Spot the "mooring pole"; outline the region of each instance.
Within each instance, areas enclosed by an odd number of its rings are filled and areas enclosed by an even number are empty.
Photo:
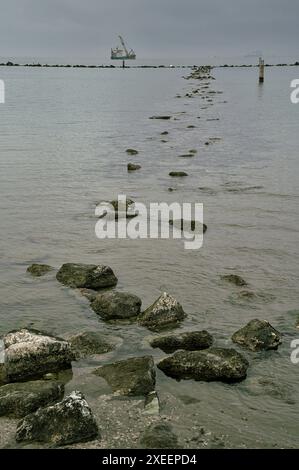
[[[122,67],[125,68],[125,60],[123,60],[123,62]]]
[[[261,57],[259,60],[259,83],[264,83],[264,61]]]

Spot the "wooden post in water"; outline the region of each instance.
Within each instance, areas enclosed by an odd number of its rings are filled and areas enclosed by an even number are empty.
[[[123,60],[122,67],[125,68],[125,60]]]
[[[264,61],[261,57],[259,60],[259,83],[264,83]]]

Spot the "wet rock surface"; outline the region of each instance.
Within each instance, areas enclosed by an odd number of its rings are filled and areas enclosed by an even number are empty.
[[[264,320],[254,319],[245,326],[233,334],[232,341],[252,351],[271,350],[276,350],[282,342],[282,337],[280,333],[272,327],[268,321]]]
[[[40,377],[46,373],[51,372],[56,372],[65,369],[71,368],[71,363],[74,357],[68,342],[60,338],[48,335],[35,330],[24,329],[16,331],[10,332],[3,338],[5,350],[5,356],[4,373],[6,382],[14,382],[28,380],[32,378]]]
[[[126,151],[127,154],[132,155],[137,155],[139,153],[136,149],[128,148]]]
[[[74,288],[87,288],[97,290],[103,288],[116,286],[117,282],[117,279],[112,270],[109,266],[66,263],[61,267],[56,276],[57,280],[64,285]]]
[[[44,264],[32,264],[27,268],[27,272],[31,274],[34,277],[39,277],[43,276],[48,273],[52,271],[53,271],[54,268],[48,265]]]
[[[111,387],[114,392],[120,395],[138,396],[147,395],[155,389],[155,379],[156,375],[154,362],[152,356],[144,356],[142,357],[135,357],[105,365],[95,370],[94,374],[99,376],[105,379]]]
[[[132,171],[136,171],[140,169],[141,169],[141,165],[132,163],[128,163],[127,168],[127,169],[129,172]]]
[[[142,448],[151,449],[174,449],[178,448],[178,438],[173,431],[172,427],[169,423],[161,422],[150,425],[146,430],[145,430],[140,439],[140,444]]]
[[[38,411],[25,417],[18,425],[16,433],[16,442],[28,442],[35,441],[49,443],[55,446],[61,446],[78,442],[82,442],[98,438],[99,440],[99,432],[97,424],[92,412],[82,393],[76,391],[72,393],[62,401],[54,405],[39,409]]]
[[[0,387],[0,416],[9,416],[17,418],[21,418],[35,411],[39,408],[62,399],[64,392],[64,385],[60,382],[39,380],[37,381],[33,381],[18,383],[12,383]]]
[[[172,296],[167,293],[163,293],[156,301],[141,314],[139,320],[139,324],[148,328],[151,330],[156,331],[169,327],[174,327],[184,320],[187,316],[179,302]]]
[[[107,321],[112,320],[123,319],[121,320],[136,318],[140,313],[142,302],[140,298],[135,295],[125,292],[120,292],[115,291],[109,292],[103,294],[99,294],[91,304],[92,309],[103,319]]]
[[[206,349],[212,345],[213,341],[213,336],[204,330],[203,331],[185,332],[186,333],[175,334],[154,338],[150,341],[150,345],[154,348],[158,348],[168,354],[172,353],[180,349],[191,351]]]
[[[164,372],[168,376],[178,379],[192,379],[198,381],[212,381],[235,382],[245,379],[249,364],[246,358],[234,349],[218,348],[211,348],[201,351],[178,351],[172,356],[166,358],[158,363],[158,368]]]
[[[169,176],[174,177],[185,177],[189,175],[186,172],[182,171],[171,171],[170,173],[169,171]]]

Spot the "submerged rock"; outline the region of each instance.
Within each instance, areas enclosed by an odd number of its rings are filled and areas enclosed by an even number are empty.
[[[46,274],[54,269],[54,268],[48,265],[44,264],[32,264],[27,268],[27,272],[31,274],[32,276],[36,277],[40,277]]]
[[[111,342],[111,337],[103,334],[96,331],[85,331],[85,332],[77,334],[67,339],[68,340],[75,355],[77,359],[97,354],[104,354],[113,351],[116,347],[117,342],[115,337]]]
[[[229,274],[227,275],[221,275],[221,279],[231,283],[234,284],[239,287],[243,287],[248,285],[246,281],[240,276],[235,274]]]
[[[95,313],[101,316],[101,318],[107,321],[109,320],[122,319],[128,319],[137,317],[140,313],[142,302],[140,298],[135,295],[125,292],[120,292],[115,291],[111,292],[108,292],[98,295],[95,300],[90,304]]]
[[[145,356],[143,357],[135,357],[105,365],[95,370],[94,374],[104,378],[112,388],[113,391],[121,395],[138,396],[147,395],[155,389],[155,379],[156,375],[154,363],[152,356]]]
[[[179,155],[179,158],[190,158],[194,157],[194,154],[190,153],[189,154],[185,154]]]
[[[209,348],[213,342],[213,337],[207,331],[203,330],[203,331],[186,332],[181,334],[164,336],[155,338],[150,341],[150,345],[154,348],[158,348],[168,354],[172,353],[180,349],[189,351],[193,351],[205,349]]]
[[[62,383],[50,381],[38,380],[39,381],[34,381],[19,383],[12,383],[0,387],[0,416],[10,416],[16,418],[21,418],[35,411],[39,408],[58,401],[62,399],[64,394],[64,386]]]
[[[23,329],[8,333],[3,339],[5,348],[4,353],[5,354],[4,373],[6,382],[14,382],[27,380],[31,378],[35,378],[40,377],[49,372],[56,372],[62,370],[71,368],[71,362],[75,359],[68,342],[60,338],[48,335],[35,330]]]
[[[185,379],[192,379],[198,381],[211,381],[234,382],[242,380],[246,378],[247,369],[249,364],[246,358],[234,349],[218,348],[212,348],[201,351],[178,351],[172,356],[166,358],[159,362],[158,366],[165,374],[178,380]]]
[[[61,267],[56,276],[58,281],[63,284],[73,288],[88,288],[96,290],[107,287],[112,287],[116,285],[118,280],[109,266],[97,265],[66,263]]]
[[[241,345],[253,351],[268,350],[277,349],[280,344],[282,343],[281,334],[271,326],[269,322],[264,320],[254,319],[249,322],[246,326],[234,333],[232,337],[232,341]]]
[[[30,442],[35,441],[52,444],[58,446],[67,445],[75,443],[88,441],[99,437],[99,432],[97,424],[92,412],[82,393],[74,391],[62,401],[54,405],[39,409],[38,411],[25,417],[18,425],[16,433],[16,440],[19,442]]]
[[[176,219],[178,220],[169,219],[169,224],[178,228],[182,231],[187,230],[195,231],[195,227],[202,229],[203,233],[205,233],[207,229],[207,225],[200,222],[198,221],[192,220]]]
[[[167,135],[170,133],[167,131],[165,131],[160,134],[162,135]]]
[[[139,442],[142,448],[151,449],[174,449],[178,448],[178,437],[174,433],[171,425],[165,422],[151,424],[142,434]]]
[[[141,165],[138,164],[128,163],[127,167],[128,171],[135,171],[141,169]]]
[[[179,302],[173,297],[169,294],[164,292],[156,301],[141,314],[139,321],[140,325],[144,326],[152,330],[157,330],[169,327],[173,327],[178,325],[187,316]]]
[[[126,150],[126,154],[127,153],[130,155],[137,155],[139,152],[137,150],[129,148],[129,149]]]
[[[174,177],[184,177],[189,175],[185,172],[181,171],[171,171],[169,174],[169,176]]]

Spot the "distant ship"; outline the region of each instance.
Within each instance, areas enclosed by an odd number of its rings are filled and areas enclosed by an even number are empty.
[[[111,59],[114,60],[134,60],[136,59],[136,55],[133,49],[128,50],[122,37],[123,36],[119,36],[119,37],[122,47],[111,48]]]

